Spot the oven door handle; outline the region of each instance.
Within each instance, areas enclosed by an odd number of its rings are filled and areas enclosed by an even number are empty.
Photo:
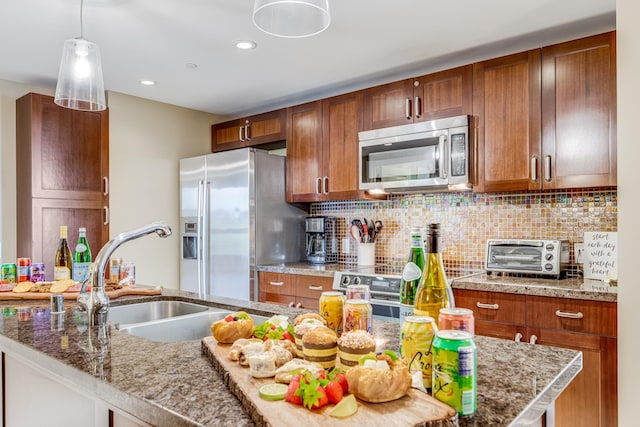
[[[393,307],[399,307],[401,303],[394,301],[375,299],[370,299],[371,306],[372,305],[379,305]]]

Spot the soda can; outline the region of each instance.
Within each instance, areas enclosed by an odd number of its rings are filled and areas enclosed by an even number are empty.
[[[7,283],[16,283],[17,275],[17,267],[15,263],[6,263],[1,265],[1,271],[2,275],[1,279],[7,281]]]
[[[119,282],[120,272],[122,262],[122,258],[112,258],[109,262],[110,271],[109,278],[110,282],[114,283],[118,283]]]
[[[463,308],[442,308],[439,313],[438,320],[439,330],[460,330],[468,332],[472,335],[474,335],[474,318],[472,310]]]
[[[45,271],[45,267],[44,263],[33,263],[31,266],[31,281],[35,283],[37,282],[41,282],[46,280]]]
[[[17,282],[29,281],[31,278],[31,258],[17,258]]]
[[[342,334],[343,326],[344,295],[341,292],[335,291],[330,291],[326,292],[323,292],[319,300],[319,311],[321,315],[327,323],[327,326],[336,332],[339,336]]]
[[[435,334],[438,329],[433,318],[426,316],[407,316],[404,320],[401,329],[401,343],[400,352],[402,357],[407,364],[410,372],[422,371],[423,386],[429,391],[432,387],[432,347]]]
[[[372,334],[372,306],[368,301],[361,299],[349,299],[345,301],[343,318],[344,320],[343,332],[347,332],[353,330],[364,330]]]
[[[360,284],[361,285],[348,285],[346,291],[346,299],[360,299],[370,301],[370,288],[368,285],[364,285]]]
[[[455,330],[442,330],[437,332],[433,344],[433,361],[432,396],[456,409],[460,416],[473,415],[477,409],[477,380],[476,373],[477,369],[476,350],[472,335],[468,332]]]
[[[135,287],[136,282],[135,279],[135,264],[130,262],[123,262],[120,268],[119,279],[119,283],[127,285],[130,287]]]

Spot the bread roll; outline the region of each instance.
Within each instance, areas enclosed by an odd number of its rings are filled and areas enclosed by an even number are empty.
[[[240,311],[241,312],[232,313],[224,319],[214,322],[211,326],[211,331],[214,338],[220,343],[230,344],[241,338],[248,338],[252,335],[254,327],[254,323],[247,313]]]
[[[353,394],[358,398],[364,401],[374,403],[386,402],[398,399],[406,395],[411,386],[412,379],[407,366],[405,362],[401,360],[390,362],[390,370],[380,370],[372,368],[366,368],[362,366],[355,366],[349,369],[346,373],[346,378],[349,385],[349,392]]]

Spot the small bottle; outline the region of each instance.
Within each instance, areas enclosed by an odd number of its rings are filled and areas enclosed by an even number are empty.
[[[92,259],[91,251],[86,236],[86,228],[82,227],[79,230],[79,235],[77,244],[75,248],[73,260],[73,279],[78,282],[82,282],[86,279]]]
[[[428,316],[438,320],[440,308],[451,308],[455,306],[454,298],[444,270],[440,248],[440,224],[428,224],[427,239],[427,247],[428,249],[426,266],[418,287],[414,304],[414,314],[420,316]]]
[[[60,226],[60,238],[58,247],[55,255],[54,266],[54,280],[71,279],[72,261],[71,253],[67,241],[67,226]]]
[[[400,284],[400,303],[399,316],[400,324],[402,325],[406,317],[413,315],[415,298],[419,283],[424,271],[425,265],[424,232],[422,227],[415,227],[411,229],[411,247],[409,256],[407,262],[404,267]]]

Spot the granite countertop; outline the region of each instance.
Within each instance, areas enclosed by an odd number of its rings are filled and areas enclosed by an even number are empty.
[[[74,304],[67,301],[64,319],[59,328],[53,328],[47,301],[22,302],[2,301],[3,314],[0,332],[0,351],[26,359],[41,369],[56,373],[55,377],[82,394],[99,399],[150,424],[160,426],[254,426],[251,415],[225,386],[225,381],[202,354],[200,340],[172,343],[158,343],[133,336],[109,327],[103,330],[87,327],[85,315],[76,311]],[[460,426],[492,425],[501,426],[524,424],[540,417],[582,367],[582,354],[577,351],[476,336],[478,352],[478,412],[473,416],[460,418]],[[259,315],[284,314],[292,318],[304,311],[265,303],[247,302],[222,298],[208,298],[205,304],[234,309],[240,308]],[[399,324],[374,320],[373,332],[382,348],[398,349]],[[162,296],[146,297],[121,297],[112,301],[113,306],[128,303],[166,299],[202,302],[195,294],[165,289]],[[9,308],[21,306],[21,316]],[[101,333],[110,339],[95,339]]]
[[[530,295],[556,297],[611,302],[617,302],[617,287],[608,286],[601,281],[578,278],[554,279],[514,277],[491,275],[481,271],[476,273],[455,277],[450,277],[453,289],[464,289]],[[377,265],[373,267],[361,267],[351,264],[339,264],[311,265],[304,262],[298,262],[276,265],[261,265],[256,268],[259,271],[328,277],[334,277],[335,272],[348,272],[370,274],[383,274],[400,276],[401,272],[391,266]]]

